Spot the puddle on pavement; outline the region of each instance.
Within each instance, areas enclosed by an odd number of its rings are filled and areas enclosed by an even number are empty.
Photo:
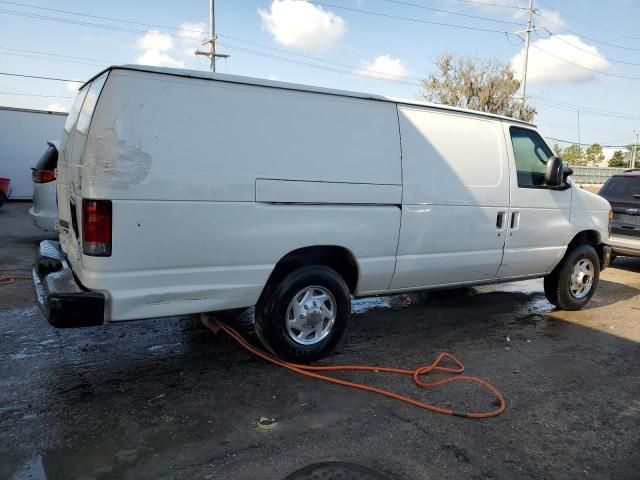
[[[43,466],[42,457],[39,455],[23,465],[19,470],[15,472],[11,478],[11,480],[48,480]]]

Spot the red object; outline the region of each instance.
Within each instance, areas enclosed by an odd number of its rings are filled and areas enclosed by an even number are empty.
[[[8,199],[9,194],[9,190],[10,180],[9,178],[0,177],[0,190]]]
[[[32,174],[32,178],[34,182],[39,184],[46,183],[56,180],[56,172],[52,170],[33,170]]]
[[[110,200],[85,200],[83,202],[83,229],[82,233],[83,247],[84,254],[94,256],[111,256],[112,235],[111,233],[112,219],[112,204]]]
[[[245,340],[239,333],[219,320],[215,320],[217,326],[239,343],[242,348],[271,363],[302,375],[347,387],[379,394],[420,408],[438,413],[474,419],[487,418],[497,416],[503,413],[506,407],[504,398],[500,391],[484,379],[475,376],[461,375],[465,368],[461,361],[452,355],[444,352],[439,354],[432,364],[413,369],[407,369],[358,365],[333,365],[325,366],[305,365],[290,363],[273,356],[258,349]],[[361,383],[346,380],[322,373],[336,371],[363,371],[396,374],[411,376],[418,386],[424,388],[432,388],[455,382],[473,383],[479,385],[494,395],[496,400],[492,405],[493,409],[482,411],[461,411],[443,407],[388,390]],[[438,372],[456,375],[427,382],[420,377],[432,372]],[[207,328],[212,329],[212,322],[204,316],[203,322]],[[448,367],[442,365],[443,361],[455,365]]]

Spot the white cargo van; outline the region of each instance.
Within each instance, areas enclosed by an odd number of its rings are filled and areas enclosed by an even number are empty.
[[[607,201],[576,187],[533,125],[494,115],[384,97],[206,72],[135,66],[114,66],[94,77],[80,91],[66,122],[58,166],[59,242],[42,242],[34,273],[38,300],[49,322],[56,327],[97,325],[117,321],[256,306],[256,329],[265,346],[280,356],[305,361],[327,354],[342,336],[350,314],[350,297],[412,290],[483,284],[544,276],[544,290],[550,302],[562,309],[581,309],[591,298],[612,251],[606,246],[611,210]]]

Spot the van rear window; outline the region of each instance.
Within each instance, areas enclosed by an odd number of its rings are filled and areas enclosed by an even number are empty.
[[[102,89],[107,78],[107,72],[93,81],[88,89],[85,100],[80,111],[77,123],[77,131],[84,134],[87,134],[91,121],[92,116]]]
[[[90,88],[86,87],[79,92],[75,99],[70,111],[68,115],[65,123],[64,128],[67,134],[70,133],[74,126],[85,98],[89,89]]]
[[[630,197],[636,195],[640,195],[640,177],[626,176],[613,176],[603,187],[600,193],[612,197]]]

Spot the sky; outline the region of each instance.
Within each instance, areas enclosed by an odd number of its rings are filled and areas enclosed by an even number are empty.
[[[414,99],[421,95],[420,81],[435,71],[435,58],[444,53],[492,58],[511,64],[519,79],[522,74],[524,44],[522,31],[526,28],[528,0],[325,0],[216,0],[216,28],[218,35],[218,51],[231,56],[216,63],[219,72],[257,77]],[[539,110],[534,121],[545,136],[574,142],[625,145],[632,143],[640,125],[640,0],[534,0],[533,26],[529,56],[527,98]],[[153,1],[32,0],[0,1],[0,72],[52,77],[68,80],[86,80],[109,64],[137,63],[203,70],[209,69],[208,60],[193,54],[208,33],[209,0]],[[79,83],[0,75],[0,105],[66,111],[71,104]]]

